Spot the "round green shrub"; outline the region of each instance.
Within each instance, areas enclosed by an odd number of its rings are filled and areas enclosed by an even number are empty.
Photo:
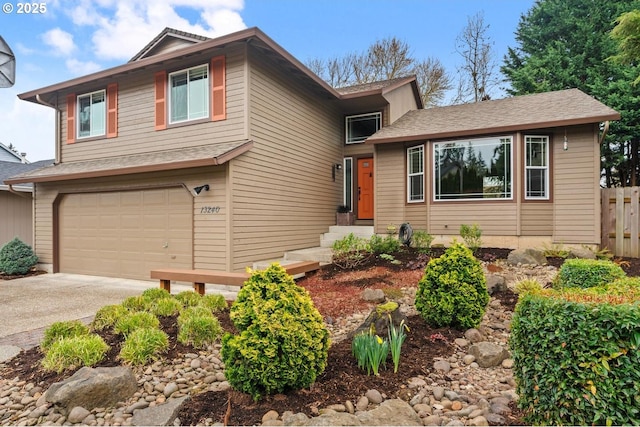
[[[54,343],[61,339],[74,337],[88,335],[90,331],[88,327],[79,320],[74,320],[70,321],[63,321],[55,322],[48,327],[44,332],[44,336],[40,346],[41,350],[46,353]]]
[[[182,291],[175,295],[176,299],[181,302],[184,307],[190,307],[199,305],[201,302],[202,296],[194,291]]]
[[[31,247],[16,237],[4,245],[0,250],[0,272],[3,272],[9,275],[24,274],[28,273],[38,262],[38,258],[34,253]]]
[[[197,315],[192,314],[182,318],[182,314],[178,317],[179,330],[177,338],[180,343],[189,344],[196,348],[204,348],[215,343],[219,339],[222,334],[222,328],[217,318],[210,313],[205,315],[201,314]]]
[[[543,288],[542,284],[541,284],[535,279],[523,279],[516,283],[514,290],[516,294],[521,295],[529,293],[536,293],[540,292]]]
[[[140,311],[127,314],[118,320],[114,328],[115,333],[124,335],[126,337],[137,329],[146,328],[153,328],[158,329],[160,324],[156,316],[149,312],[144,312]]]
[[[289,389],[298,389],[310,386],[324,370],[326,366],[329,344],[329,333],[324,324],[307,291],[297,285],[280,265],[272,264],[269,268],[253,273],[240,291],[236,300],[230,310],[230,317],[236,327],[240,331],[238,335],[224,334],[221,353],[225,366],[225,375],[230,384],[237,390],[251,394],[256,400],[264,395],[283,392]]]
[[[450,326],[466,328],[472,328],[478,326],[482,319],[489,297],[486,285],[486,281],[481,264],[473,255],[470,249],[459,243],[454,243],[441,257],[432,259],[425,269],[424,275],[419,282],[415,300],[415,306],[427,323],[437,327]]]
[[[150,311],[154,314],[158,316],[170,316],[178,314],[183,307],[182,303],[176,299],[172,297],[165,298],[161,298],[154,301]]]
[[[208,308],[213,312],[217,312],[225,310],[228,307],[227,302],[223,296],[219,294],[207,294],[201,297],[201,305],[202,305]]]
[[[41,362],[44,369],[48,371],[53,371],[60,373],[66,370],[72,370],[82,366],[92,366],[103,360],[109,348],[102,338],[95,334],[88,334],[62,338],[52,343]]]
[[[159,359],[161,354],[165,352],[169,346],[169,340],[167,334],[159,329],[153,328],[145,328],[143,327],[135,330],[127,337],[121,349],[119,356],[124,361],[133,365],[143,365],[149,362]]]
[[[121,318],[128,314],[129,314],[129,310],[120,304],[114,304],[101,307],[97,312],[93,320],[90,325],[92,330],[98,331],[113,327]]]
[[[568,259],[561,266],[555,279],[553,284],[555,288],[569,288],[573,287],[588,288],[604,285],[618,279],[627,276],[620,266],[610,261],[606,260],[578,259]]]
[[[167,290],[159,288],[149,288],[144,291],[143,291],[141,295],[150,301],[156,301],[160,299],[166,298],[170,298],[172,296],[171,295]]]

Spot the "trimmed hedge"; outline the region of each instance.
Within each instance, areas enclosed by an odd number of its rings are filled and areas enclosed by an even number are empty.
[[[248,393],[256,400],[265,395],[283,392],[289,389],[298,389],[310,386],[325,369],[327,361],[329,344],[329,333],[320,314],[315,307],[307,291],[296,284],[291,276],[278,264],[273,264],[265,270],[253,272],[239,293],[230,310],[230,317],[236,327],[240,331],[238,335],[224,334],[221,353],[225,366],[225,375],[230,384],[237,390]]]
[[[620,266],[610,261],[606,260],[576,259],[568,259],[562,264],[554,281],[554,287],[559,288],[569,288],[573,287],[586,288],[601,286],[620,278],[627,276]]]
[[[510,341],[520,408],[526,411],[525,422],[536,425],[606,425],[640,424],[640,305],[640,281],[623,279],[613,284],[589,289],[544,290],[538,293],[528,293],[521,296],[513,317]]]

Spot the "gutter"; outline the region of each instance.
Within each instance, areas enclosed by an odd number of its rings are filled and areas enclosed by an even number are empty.
[[[55,118],[55,157],[54,164],[58,164],[60,160],[60,128],[59,130],[60,123],[61,113],[60,109],[56,106],[43,100],[40,94],[36,94],[35,97],[36,101],[40,104],[54,109],[56,113]]]
[[[8,187],[8,191],[11,193],[23,198],[30,199],[32,199],[32,193],[30,192],[21,192],[14,189],[12,184],[9,184]]]

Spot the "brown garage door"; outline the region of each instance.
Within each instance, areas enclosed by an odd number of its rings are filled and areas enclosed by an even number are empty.
[[[150,271],[155,268],[192,268],[192,221],[193,203],[191,195],[182,188],[78,194],[64,195],[59,208],[59,259],[61,272],[138,279],[149,279]]]

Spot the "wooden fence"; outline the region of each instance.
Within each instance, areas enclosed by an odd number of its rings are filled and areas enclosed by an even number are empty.
[[[616,256],[635,257],[640,257],[640,187],[624,187],[620,188],[609,188],[601,190],[602,221],[601,246],[608,249]]]

